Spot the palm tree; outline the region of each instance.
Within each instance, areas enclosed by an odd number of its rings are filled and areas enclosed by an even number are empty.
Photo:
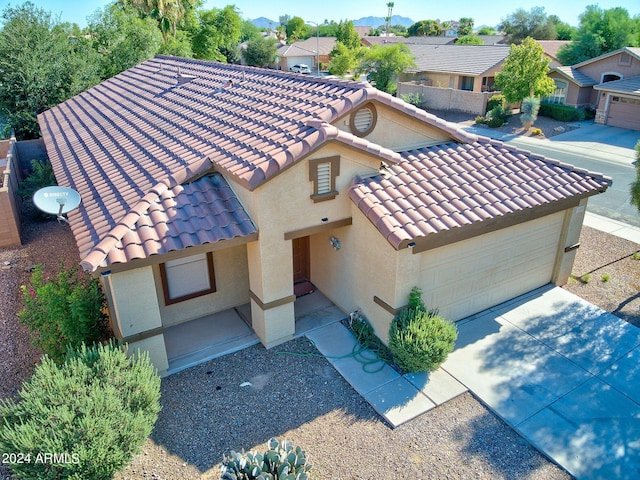
[[[165,42],[169,34],[175,37],[178,22],[183,18],[187,10],[196,6],[196,0],[124,0],[127,1],[144,15],[149,16],[158,20],[159,26]]]
[[[386,18],[385,16],[386,24],[386,32],[387,38],[389,35],[390,21],[391,21],[393,6],[394,8],[394,2],[388,2],[387,4],[388,10],[388,14]]]

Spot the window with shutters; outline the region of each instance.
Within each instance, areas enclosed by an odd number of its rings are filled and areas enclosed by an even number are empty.
[[[317,202],[334,199],[338,194],[336,187],[336,177],[339,175],[340,157],[338,156],[323,158],[309,160],[309,179],[313,184],[313,192],[310,198],[315,202]]]
[[[364,137],[370,133],[375,127],[377,120],[377,112],[373,103],[369,103],[364,106],[356,110],[350,117],[350,128],[353,134],[360,137]]]
[[[200,296],[215,292],[216,291],[214,270],[213,267],[213,254],[210,252],[172,260],[160,264],[160,270],[165,302],[168,305],[191,299]]]

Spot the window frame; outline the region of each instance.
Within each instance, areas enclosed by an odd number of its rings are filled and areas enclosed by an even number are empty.
[[[205,252],[205,260],[207,264],[207,269],[209,281],[209,287],[202,290],[177,297],[174,298],[170,297],[168,277],[167,272],[167,268],[164,262],[159,264],[161,280],[165,305],[171,305],[199,297],[217,292],[215,277],[215,273],[213,261],[213,252]],[[188,257],[180,257],[180,259],[190,258]]]
[[[310,196],[314,203],[334,199],[339,193],[336,189],[336,179],[340,173],[340,156],[335,156],[311,159],[309,161],[309,181],[313,182],[313,192]],[[320,165],[330,163],[330,188],[329,192],[323,193],[319,193],[318,188],[318,170]]]
[[[543,102],[559,105],[565,105],[569,85],[568,81],[563,80],[559,79],[553,78],[556,88],[552,94],[544,98]],[[559,90],[563,90],[564,93],[561,98],[557,93]],[[558,85],[563,83],[563,86]],[[562,101],[556,101],[560,99]]]

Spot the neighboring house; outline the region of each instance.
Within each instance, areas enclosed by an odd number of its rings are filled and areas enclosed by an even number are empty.
[[[455,43],[456,38],[450,38],[439,36],[415,36],[411,37],[395,36],[367,36],[362,38],[362,45],[368,47],[374,45],[384,45],[398,43],[426,45],[442,45]]]
[[[552,69],[549,75],[556,83],[556,92],[546,100],[550,102],[578,107],[591,107],[596,109],[595,122],[629,129],[640,130],[640,47],[625,47],[620,49],[571,66],[563,66]]]
[[[284,45],[278,49],[279,65],[279,69],[284,70],[289,70],[293,65],[300,64],[305,64],[311,67],[315,71],[318,67],[318,58],[321,64],[325,65],[329,63],[331,58],[330,54],[335,47],[336,41],[336,37],[311,37],[303,41],[299,41],[289,45]]]
[[[542,47],[544,52],[550,59],[549,67],[552,68],[562,66],[561,62],[558,60],[557,55],[558,51],[561,47],[570,43],[570,41],[558,40],[536,40]]]
[[[477,92],[487,91],[492,89],[495,79],[495,74],[500,71],[505,60],[509,53],[509,48],[502,46],[454,45],[427,45],[407,44],[415,58],[415,67],[408,70],[408,73],[399,75],[399,81],[420,81],[427,85],[448,88]]]
[[[296,326],[296,284],[310,281],[345,313],[359,308],[385,342],[392,318],[406,303],[412,286],[423,288],[425,302],[451,320],[458,320],[550,282],[565,284],[571,271],[587,200],[611,185],[609,179],[463,130],[364,83],[317,78],[292,73],[158,55],[40,114],[38,120],[58,183],[80,191],[82,206],[68,215],[84,269],[95,272],[104,286],[114,331],[132,347],[148,350],[161,375],[177,369],[171,349],[179,328],[190,329],[192,341],[201,340],[207,330],[232,337],[233,309],[249,304],[247,321],[265,346],[270,347],[293,338]],[[217,314],[231,312],[223,323]]]
[[[457,37],[458,35],[458,30],[460,26],[460,22],[455,20],[453,20],[446,22],[442,22],[447,25],[445,32],[445,37]]]
[[[374,28],[370,26],[354,26],[355,31],[356,31],[361,38],[362,38],[369,35]]]

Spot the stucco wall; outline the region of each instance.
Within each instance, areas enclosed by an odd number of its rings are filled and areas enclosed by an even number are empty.
[[[165,305],[159,266],[154,264],[153,270],[158,302],[163,326],[167,327],[244,304],[249,303],[249,280],[246,244],[227,249],[213,251],[213,260],[216,285],[216,292],[170,305]]]
[[[629,66],[619,64],[621,54],[617,54],[590,64],[580,67],[580,71],[584,73],[599,83],[601,82],[601,78],[604,73],[615,73],[620,74],[625,78],[640,75],[640,62],[635,58],[631,57],[631,62]]]
[[[111,274],[108,280],[110,285],[115,312],[111,312],[118,324],[124,338],[140,333],[162,327],[158,298],[155,285],[153,268],[150,266]]]
[[[497,92],[473,92],[449,88],[441,88],[415,84],[416,83],[399,83],[397,95],[400,96],[405,94],[416,93],[422,94],[424,99],[424,108],[428,109],[447,110],[455,110],[484,116],[487,100]]]
[[[21,245],[20,228],[20,218],[21,200],[17,192],[19,184],[21,169],[19,163],[19,156],[17,150],[17,143],[14,136],[9,140],[2,141],[0,147],[2,151],[0,155],[3,164],[0,168],[0,247],[6,247],[10,246]]]
[[[373,103],[377,113],[377,122],[373,130],[364,139],[393,150],[406,150],[438,143],[447,138],[441,131],[428,125],[417,121],[409,116],[388,108],[384,104]],[[350,116],[346,116],[336,121],[333,125],[346,132],[353,133],[350,128]]]

